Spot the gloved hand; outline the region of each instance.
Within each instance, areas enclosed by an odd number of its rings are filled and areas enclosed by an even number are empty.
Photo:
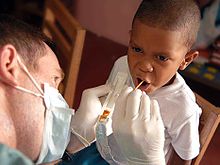
[[[143,164],[148,165],[165,165],[165,157],[163,149],[164,145],[165,136],[164,135],[164,126],[160,115],[159,106],[156,100],[152,100],[152,102],[145,92],[141,92],[139,89],[134,91],[130,86],[124,90],[123,90],[116,103],[115,108],[112,119],[113,133],[118,144],[128,162],[128,164],[137,165]]]
[[[110,90],[110,87],[107,85],[103,85],[93,88],[87,89],[83,92],[79,108],[76,112],[74,116],[72,118],[71,125],[72,133],[76,135],[82,143],[83,142],[86,146],[90,144],[95,138],[95,129],[94,127],[98,119],[99,115],[103,114],[102,113],[102,106],[99,97],[106,95]]]

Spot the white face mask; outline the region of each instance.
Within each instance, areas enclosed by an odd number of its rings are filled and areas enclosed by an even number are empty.
[[[54,88],[49,86],[49,84],[45,83],[44,84],[44,93],[33,77],[29,72],[24,64],[23,64],[18,55],[18,62],[22,68],[34,84],[39,91],[41,93],[37,93],[19,86],[14,86],[15,88],[24,92],[32,94],[38,97],[43,97],[46,108],[45,120],[43,136],[43,142],[41,147],[41,151],[38,159],[36,163],[39,164],[53,161],[61,158],[69,142],[70,138],[70,126],[71,118],[74,112],[72,109],[70,109],[68,105],[62,96],[58,91],[58,90]]]

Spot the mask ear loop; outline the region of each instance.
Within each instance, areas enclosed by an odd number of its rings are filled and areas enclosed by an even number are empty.
[[[15,86],[16,89],[23,91],[30,94],[35,95],[35,96],[44,98],[44,96],[42,94],[36,93],[27,89],[23,88],[24,87]]]
[[[44,96],[44,92],[43,91],[37,83],[36,81],[29,72],[26,67],[21,61],[20,57],[18,55],[17,58],[19,64],[23,70],[28,76],[34,84],[41,94],[36,94],[38,93],[33,92],[22,87],[16,86],[14,87],[16,88],[24,91],[28,93],[32,94],[36,96],[44,97],[43,94]]]

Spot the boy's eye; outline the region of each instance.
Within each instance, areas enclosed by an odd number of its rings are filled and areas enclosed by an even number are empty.
[[[136,47],[132,47],[132,50],[137,53],[142,53],[144,51],[140,48]]]
[[[162,55],[159,55],[155,57],[161,61],[167,61],[169,59],[167,57]]]

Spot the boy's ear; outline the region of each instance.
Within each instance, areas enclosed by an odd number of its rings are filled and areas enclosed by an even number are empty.
[[[13,85],[17,85],[18,75],[18,69],[17,56],[17,52],[14,46],[9,44],[7,44],[0,48],[0,81],[2,81],[8,84]]]
[[[185,56],[185,57],[180,65],[179,69],[182,70],[183,70],[196,58],[199,54],[199,52],[197,51],[192,51],[188,52]]]

